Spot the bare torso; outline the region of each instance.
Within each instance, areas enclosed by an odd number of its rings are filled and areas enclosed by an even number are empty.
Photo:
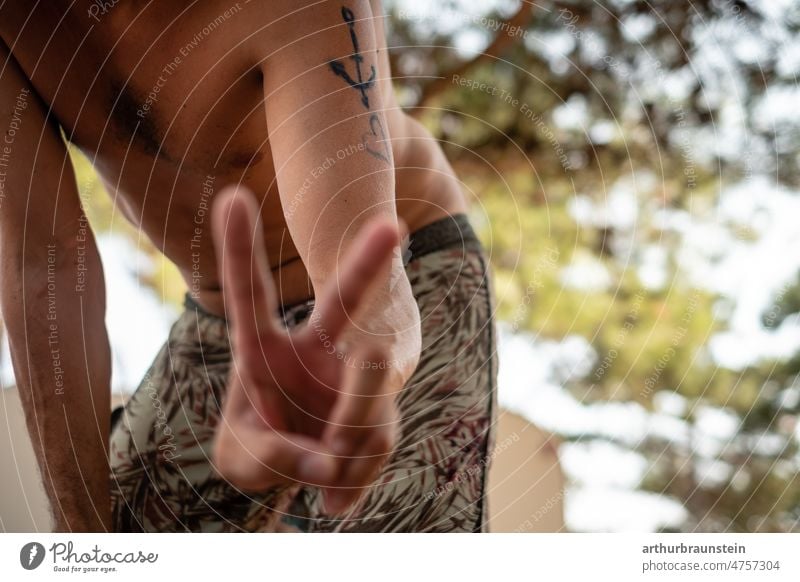
[[[121,0],[104,10],[90,0],[77,0],[73,3],[54,1],[40,2],[32,13],[28,1],[6,2],[0,11],[0,35],[45,103],[51,107],[66,136],[92,160],[122,212],[176,264],[202,304],[211,311],[221,312],[220,286],[210,232],[210,205],[215,191],[230,183],[245,183],[261,202],[266,248],[285,304],[302,300],[312,293],[304,266],[289,235],[278,194],[263,105],[264,97],[257,55],[262,53],[275,27],[281,27],[281,16],[254,2],[187,1],[183,2]],[[403,114],[394,101],[382,18],[374,18],[379,50],[378,76],[389,104],[386,114],[395,162],[397,211],[412,231],[449,213],[464,212],[465,204],[457,181],[439,146],[421,126]],[[374,14],[382,14],[379,0],[372,0]]]

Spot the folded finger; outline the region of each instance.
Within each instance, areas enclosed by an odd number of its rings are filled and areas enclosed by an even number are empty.
[[[244,490],[259,491],[277,485],[295,483],[316,486],[331,485],[340,469],[333,455],[320,442],[302,435],[256,430],[243,430],[235,431],[222,431],[215,445],[214,454],[214,466],[220,475],[234,485]]]
[[[386,426],[379,430],[374,431],[370,438],[364,443],[357,456],[343,462],[334,488],[328,488],[324,490],[325,506],[328,513],[332,515],[339,515],[360,498],[375,481],[393,452],[396,442],[396,432],[394,426]]]

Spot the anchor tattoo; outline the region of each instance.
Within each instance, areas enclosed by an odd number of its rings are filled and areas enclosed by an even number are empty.
[[[362,70],[362,65],[364,58],[360,51],[359,41],[355,31],[355,15],[348,7],[342,7],[341,13],[344,20],[348,25],[353,46],[353,54],[349,57],[354,63],[357,80],[354,80],[347,71],[345,64],[340,61],[336,60],[329,62],[330,66],[334,74],[341,77],[354,89],[361,93],[361,100],[366,109],[370,109],[369,98],[367,91],[374,86],[376,74],[375,65],[371,66],[370,75],[368,79],[364,80],[364,73]]]

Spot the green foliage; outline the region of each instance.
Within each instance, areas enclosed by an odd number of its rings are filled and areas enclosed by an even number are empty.
[[[785,531],[797,528],[800,515],[800,458],[794,433],[799,411],[780,402],[800,374],[800,354],[790,362],[765,362],[738,372],[718,367],[709,355],[709,338],[727,327],[716,295],[693,285],[680,265],[681,234],[662,228],[658,216],[665,210],[714,223],[718,192],[752,173],[766,172],[788,187],[800,185],[800,121],[778,128],[758,123],[754,112],[770,92],[790,90],[796,81],[794,73],[779,65],[780,43],[796,36],[800,23],[800,1],[788,6],[778,21],[759,2],[700,1],[688,6],[666,0],[597,2],[576,0],[535,5],[527,30],[501,56],[479,59],[464,69],[464,56],[452,48],[465,31],[481,33],[488,41],[506,32],[488,32],[486,20],[465,18],[458,29],[442,34],[435,22],[393,17],[391,44],[410,48],[394,56],[395,74],[406,104],[443,142],[473,204],[473,214],[492,259],[500,317],[515,329],[556,340],[577,333],[589,342],[598,356],[590,372],[567,386],[582,400],[635,401],[650,409],[659,391],[672,391],[687,398],[686,426],[693,439],[702,439],[693,410],[711,405],[739,418],[739,431],[721,452],[706,459],[672,441],[647,441],[636,448],[652,462],[642,487],[682,500],[691,515],[686,530]],[[636,217],[633,227],[598,219],[597,213],[621,183],[635,191]],[[707,139],[733,111],[741,115],[747,139],[736,153],[708,147]],[[800,310],[800,282],[783,290],[763,319],[773,329]],[[666,257],[664,285],[647,285],[640,275],[642,247],[656,246]],[[602,284],[577,285],[565,275],[576,265],[606,274]],[[745,36],[766,47],[768,58],[753,60],[731,48]],[[721,483],[703,479],[699,467],[711,461],[728,468],[729,477]],[[588,219],[578,219],[571,207],[579,195],[595,204]],[[450,79],[452,84],[436,95],[425,94],[425,85],[430,77]],[[757,234],[744,225],[724,224],[737,240],[754,240]],[[722,48],[728,66],[717,71],[707,65],[709,51]],[[486,15],[497,22],[521,5],[500,1],[498,13]],[[578,124],[558,122],[565,110],[577,111]],[[768,441],[778,448],[766,454],[760,445]],[[426,96],[422,111],[414,109],[420,95]]]

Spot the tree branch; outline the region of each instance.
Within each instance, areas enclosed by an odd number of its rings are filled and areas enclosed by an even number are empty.
[[[518,37],[514,31],[523,29],[528,24],[533,4],[527,0],[522,0],[520,8],[512,17],[500,24],[497,35],[485,50],[472,59],[461,64],[441,77],[436,79],[425,86],[412,114],[417,115],[432,100],[452,87],[452,77],[461,76],[479,63],[489,60],[493,60],[502,55],[506,49],[514,43]]]

